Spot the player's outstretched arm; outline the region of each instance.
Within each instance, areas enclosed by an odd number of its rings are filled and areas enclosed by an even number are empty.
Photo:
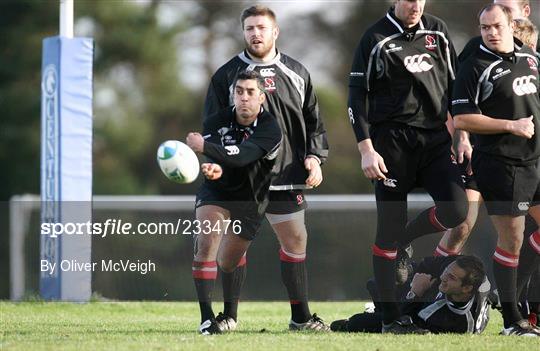
[[[373,147],[371,140],[370,138],[362,140],[358,144],[358,149],[361,155],[362,161],[362,169],[365,175],[369,179],[383,180],[387,178],[384,173],[387,173],[388,171],[383,158]]]
[[[456,128],[479,134],[492,134],[509,133],[523,138],[531,139],[535,133],[535,130],[532,116],[516,120],[496,119],[480,114],[462,114],[454,117],[454,123]]]
[[[204,139],[200,133],[194,132],[189,132],[186,138],[186,143],[194,152],[199,153],[203,153],[204,149]]]
[[[266,152],[259,146],[249,140],[239,145],[226,146],[222,146],[208,142],[205,142],[204,138],[200,133],[192,132],[187,135],[186,143],[195,153],[201,153],[222,164],[225,166],[235,168],[245,166],[265,156]]]

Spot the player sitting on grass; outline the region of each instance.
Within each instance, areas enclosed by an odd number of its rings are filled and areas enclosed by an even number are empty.
[[[418,266],[410,284],[410,290],[400,297],[401,302],[400,306],[402,314],[408,316],[415,325],[433,333],[481,333],[487,325],[489,318],[489,311],[487,297],[490,288],[490,284],[486,277],[483,264],[476,256],[461,256],[439,257],[426,257]],[[377,308],[373,313],[366,312],[354,315],[348,319],[334,321],[331,325],[332,331],[351,332],[360,332],[381,333],[382,312]],[[378,296],[372,296],[377,306]]]

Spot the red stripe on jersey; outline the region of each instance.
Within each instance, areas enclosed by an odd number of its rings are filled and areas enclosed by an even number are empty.
[[[374,256],[376,256],[384,258],[388,260],[395,260],[397,256],[397,250],[386,250],[380,249],[377,245],[373,245],[372,248],[372,252]]]
[[[535,231],[529,238],[529,242],[533,249],[540,255],[540,231]]]
[[[504,250],[498,247],[497,247],[494,253],[493,258],[495,261],[504,266],[514,268],[518,266],[519,262],[519,257],[520,256],[511,254]]]
[[[281,247],[279,251],[280,259],[280,260],[284,262],[295,263],[299,263],[305,261],[306,256],[305,254],[301,255],[296,255],[285,252]]]
[[[449,229],[450,228],[447,228],[440,223],[436,216],[436,206],[435,206],[431,208],[429,212],[429,219],[431,224],[439,231],[445,231]]]

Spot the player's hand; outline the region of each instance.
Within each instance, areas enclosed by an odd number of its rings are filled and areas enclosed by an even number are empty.
[[[471,163],[473,148],[470,142],[469,136],[468,132],[464,131],[457,131],[458,135],[457,150],[456,154],[458,163],[461,164],[464,162],[468,162],[467,173],[469,176],[472,175],[472,168]]]
[[[368,179],[381,180],[387,179],[384,173],[387,173],[388,171],[383,158],[380,154],[375,151],[372,144],[371,139],[366,139],[358,143],[358,149],[361,155],[362,160],[361,162],[363,171],[365,175]]]
[[[411,284],[411,291],[418,297],[422,297],[426,291],[432,287],[435,283],[437,279],[433,278],[430,274],[422,273],[416,273],[413,278]]]
[[[368,179],[378,180],[382,180],[386,179],[385,173],[389,172],[388,171],[384,161],[383,157],[374,150],[362,153],[361,152],[362,159],[361,163],[363,172]]]
[[[222,177],[223,171],[222,167],[218,164],[214,163],[204,163],[202,164],[201,165],[201,170],[204,176],[209,180],[216,180]]]
[[[204,139],[200,133],[192,132],[187,135],[186,139],[186,143],[194,152],[201,153],[204,151]]]
[[[309,175],[305,182],[307,186],[316,187],[320,185],[323,179],[322,170],[318,161],[313,157],[307,157],[304,161],[305,168],[309,173]]]
[[[535,133],[535,129],[533,121],[533,115],[513,121],[511,121],[510,130],[509,130],[511,134],[529,139],[531,139]]]

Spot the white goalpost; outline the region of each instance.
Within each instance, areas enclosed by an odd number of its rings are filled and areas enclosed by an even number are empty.
[[[93,81],[92,72],[94,47],[93,38],[74,38],[74,0],[60,0],[60,11],[59,36],[51,37],[43,39],[41,98],[41,223],[52,223],[84,222],[91,219],[92,187],[92,119]],[[91,293],[91,275],[87,272],[61,272],[57,271],[53,274],[40,273],[40,296],[46,300],[87,301]],[[40,236],[40,260],[55,264],[64,259],[76,259],[82,262],[89,262],[91,258],[91,242],[89,238],[77,238]],[[77,200],[87,205],[75,208],[66,204]]]
[[[60,31],[59,33],[61,37],[73,38],[74,32],[74,0],[60,0],[60,24],[59,22]]]

